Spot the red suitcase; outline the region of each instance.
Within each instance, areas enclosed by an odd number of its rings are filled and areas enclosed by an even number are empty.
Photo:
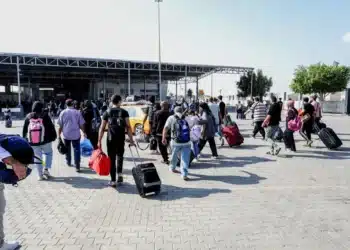
[[[222,128],[222,133],[223,135],[226,139],[230,147],[237,146],[241,145],[244,141],[244,139],[242,135],[240,133],[238,126],[234,126],[234,125],[232,126],[226,126]]]

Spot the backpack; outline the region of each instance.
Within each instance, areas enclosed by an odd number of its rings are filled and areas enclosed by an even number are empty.
[[[30,144],[40,144],[44,142],[45,130],[45,128],[43,124],[43,119],[41,118],[31,118],[30,120],[29,118],[28,135],[28,140]]]
[[[122,109],[115,109],[113,113],[112,111],[114,110],[109,110],[107,111],[109,116],[108,123],[108,140],[117,139],[119,138],[114,138],[114,136],[123,135],[125,134],[126,124],[125,120],[122,116]]]
[[[299,131],[301,129],[302,125],[302,121],[299,115],[297,114],[295,114],[295,118],[289,121],[288,124],[288,129],[295,132],[295,131]]]
[[[174,138],[173,138],[176,143],[186,143],[190,141],[190,129],[188,124],[186,120],[175,115],[176,121],[174,125],[174,131],[173,129]]]

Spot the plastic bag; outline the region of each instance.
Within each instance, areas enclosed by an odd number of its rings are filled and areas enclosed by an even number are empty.
[[[85,138],[80,142],[81,154],[84,157],[89,157],[91,156],[94,149],[92,143],[87,139]]]

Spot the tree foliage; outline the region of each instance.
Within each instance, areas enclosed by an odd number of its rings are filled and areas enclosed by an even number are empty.
[[[319,95],[321,100],[323,100],[327,94],[341,91],[346,88],[350,78],[350,68],[343,66],[339,66],[335,64],[329,65],[318,63],[319,64],[314,64],[307,67],[305,66],[298,66],[295,70],[294,77],[290,86],[294,93],[305,94],[310,94],[314,93]]]
[[[247,97],[251,95],[252,77],[253,79],[253,93],[252,91],[253,96],[257,96],[262,97],[267,95],[273,84],[272,78],[264,75],[262,70],[258,69],[257,73],[253,72],[250,72],[246,75],[241,76],[239,81],[237,82],[238,94],[239,97]]]

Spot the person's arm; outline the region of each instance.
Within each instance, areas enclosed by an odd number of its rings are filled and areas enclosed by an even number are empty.
[[[27,117],[24,122],[22,133],[22,137],[25,138],[27,137],[29,123],[29,119]]]
[[[162,134],[162,142],[165,146],[168,142],[167,140],[168,134],[168,132],[171,128],[171,122],[172,116],[168,117],[168,118],[163,129]]]
[[[206,113],[204,113],[198,122],[199,125],[204,125],[208,123],[208,117]]]
[[[8,165],[11,165],[15,173],[19,179],[20,180],[26,177],[27,172],[26,170],[26,166],[15,159],[11,156],[11,154],[1,147],[0,148],[0,161]]]
[[[85,138],[88,136],[86,136],[85,127],[85,121],[80,111],[79,113],[79,121],[78,119],[80,130],[82,131]]]
[[[135,145],[133,138],[132,130],[131,127],[130,122],[128,117],[126,118],[125,119],[127,130],[128,136],[130,141],[130,145],[133,146]]]

